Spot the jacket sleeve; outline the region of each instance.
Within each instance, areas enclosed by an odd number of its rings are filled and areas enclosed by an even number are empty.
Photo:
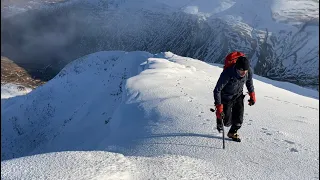
[[[248,89],[249,93],[254,92],[254,89],[252,77],[253,75],[251,67],[250,70],[248,72],[248,77],[246,83],[247,91]]]
[[[221,92],[224,87],[229,81],[230,77],[225,69],[220,75],[220,76],[213,92],[214,94],[215,105],[223,103],[221,101]]]

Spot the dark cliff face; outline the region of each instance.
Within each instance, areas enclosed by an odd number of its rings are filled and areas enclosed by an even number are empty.
[[[79,2],[71,4],[38,10],[34,10],[6,18],[1,21],[1,41],[2,48],[0,52],[22,66],[30,73],[36,73],[31,69],[42,69],[41,73],[36,75],[48,79],[54,76],[69,62],[84,55],[104,50],[147,51],[154,53],[169,51],[179,55],[200,59],[207,62],[222,63],[226,54],[234,50],[242,51],[250,58],[255,74],[282,81],[287,81],[306,86],[319,86],[319,48],[314,42],[308,28],[318,28],[318,24],[311,21],[302,25],[295,31],[290,30],[278,32],[273,32],[253,30],[249,33],[242,27],[236,27],[231,24],[220,19],[212,19],[202,20],[193,15],[168,10],[163,7],[164,11],[154,11],[146,9],[117,9],[117,5],[113,4],[111,9],[110,4],[100,5],[89,4],[84,2]]]

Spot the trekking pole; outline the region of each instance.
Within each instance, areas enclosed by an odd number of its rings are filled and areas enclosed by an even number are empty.
[[[224,122],[223,121],[224,117],[222,114],[222,120],[221,118],[222,124],[222,130],[223,136],[222,134],[223,144],[223,149],[225,149],[225,139],[224,126]],[[210,109],[211,112],[215,112],[215,109],[211,108]]]

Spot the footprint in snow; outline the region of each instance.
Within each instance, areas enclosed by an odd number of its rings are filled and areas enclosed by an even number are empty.
[[[283,140],[286,142],[290,144],[295,144],[295,142],[287,140]]]
[[[260,128],[263,130],[261,132],[265,133],[265,134],[270,136],[271,135],[273,134],[269,132],[268,133],[267,128]]]
[[[296,116],[296,118],[306,119],[306,117],[302,116]]]
[[[297,149],[293,148],[291,148],[290,151],[293,152],[299,152]]]
[[[293,121],[301,123],[308,124],[308,122],[301,120],[293,120]]]
[[[250,121],[246,124],[249,125],[253,125],[251,124],[252,120],[248,120]]]
[[[282,141],[283,141],[291,145],[296,144],[295,142],[287,140],[283,140],[275,139],[274,140],[279,142]],[[299,152],[297,149],[292,147],[293,148],[290,148],[288,147],[291,153],[292,152]],[[307,152],[307,149],[303,149],[306,150]]]

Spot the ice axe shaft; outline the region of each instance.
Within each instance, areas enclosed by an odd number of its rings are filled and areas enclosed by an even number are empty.
[[[223,136],[222,134],[223,144],[223,149],[225,149],[225,137],[224,128],[224,124],[223,120],[224,116],[223,115],[221,120],[222,122],[222,130]],[[210,109],[211,112],[215,112],[215,109],[211,108]]]

